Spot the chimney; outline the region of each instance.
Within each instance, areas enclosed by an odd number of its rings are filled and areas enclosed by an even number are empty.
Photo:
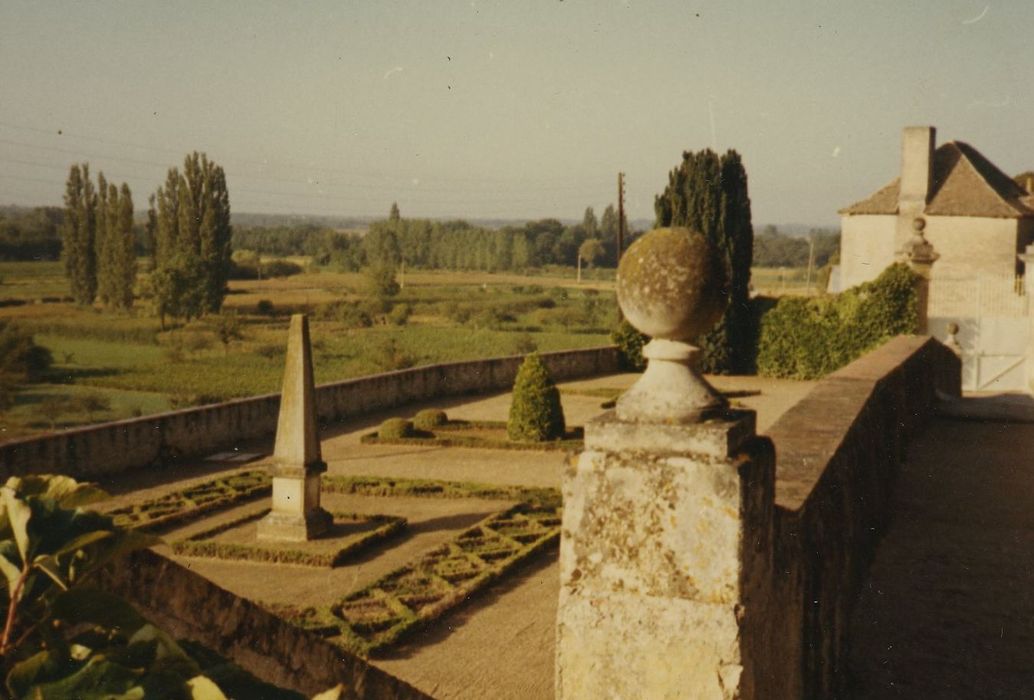
[[[902,148],[902,160],[899,205],[909,204],[912,206],[899,206],[900,210],[910,209],[917,214],[921,214],[928,200],[933,178],[933,155],[935,147],[936,128],[929,126],[906,127],[903,131]]]

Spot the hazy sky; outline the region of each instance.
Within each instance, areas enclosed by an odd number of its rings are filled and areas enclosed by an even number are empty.
[[[626,172],[629,216],[652,218],[652,202],[684,149],[736,148],[747,166],[755,222],[835,224],[837,209],[867,195],[897,174],[901,127],[911,124],[936,124],[939,140],[965,139],[1010,174],[1034,167],[1034,103],[1029,60],[1034,1],[945,0],[866,2],[535,0],[256,2],[0,2],[0,203],[59,204],[69,163],[84,159],[112,180],[130,182],[138,208],[188,150],[202,150],[225,167],[234,211],[355,215],[384,214],[396,199],[404,215],[579,218],[588,204],[600,211],[615,198],[617,171]]]

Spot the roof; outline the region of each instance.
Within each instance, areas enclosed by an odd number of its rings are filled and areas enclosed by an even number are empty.
[[[924,211],[928,215],[1003,218],[1019,218],[1034,217],[1034,197],[999,169],[973,147],[963,142],[952,141],[939,146],[934,153],[932,192]],[[899,177],[867,198],[840,210],[841,215],[894,215],[898,213]]]

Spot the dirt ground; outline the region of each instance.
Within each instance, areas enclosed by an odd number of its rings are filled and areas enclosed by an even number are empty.
[[[174,556],[176,560],[238,595],[257,602],[290,604],[302,606],[331,603],[352,591],[367,585],[427,551],[453,538],[463,530],[494,513],[512,506],[514,502],[482,499],[450,499],[395,497],[377,497],[335,494],[323,494],[323,504],[328,510],[372,514],[399,515],[408,518],[407,530],[348,565],[330,568]],[[168,533],[164,538],[170,541],[188,536],[226,521],[268,508],[268,503],[263,502],[235,508]],[[159,551],[172,557],[171,548],[163,547]]]
[[[376,664],[434,696],[444,698],[552,698],[553,692],[554,624],[559,585],[555,553],[534,562],[459,609]],[[382,498],[326,494],[325,505],[333,510],[402,515],[410,520],[409,533],[364,556],[353,565],[331,569],[178,557],[180,562],[237,594],[256,601],[302,604],[329,602],[365,585],[450,538],[489,514],[510,506],[508,502],[471,499]],[[525,451],[360,444],[360,437],[390,416],[410,416],[423,407],[444,408],[453,419],[506,420],[510,402],[509,393],[484,397],[465,397],[415,405],[335,426],[323,435],[322,450],[330,474],[467,481],[512,485],[559,487],[563,462],[573,456],[560,451]],[[758,433],[763,433],[785,411],[811,389],[812,383],[745,377],[713,377],[711,381],[735,403],[758,411]],[[119,476],[108,483],[113,505],[154,497],[223,472],[264,467],[265,459],[242,467],[228,468],[200,463]],[[638,375],[622,374],[562,384],[562,399],[568,426],[581,425],[600,413],[606,397],[576,393],[628,388]],[[170,533],[169,537],[183,536],[268,505],[261,502],[242,506]],[[241,451],[271,452],[267,441],[238,445]]]

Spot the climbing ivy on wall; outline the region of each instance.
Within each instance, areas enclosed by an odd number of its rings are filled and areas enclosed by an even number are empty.
[[[761,318],[757,363],[758,374],[767,376],[814,380],[842,367],[897,335],[916,332],[918,316],[917,311],[916,275],[904,264],[898,263],[888,268],[875,280],[849,289],[837,295],[813,298],[797,297],[784,297]]]

